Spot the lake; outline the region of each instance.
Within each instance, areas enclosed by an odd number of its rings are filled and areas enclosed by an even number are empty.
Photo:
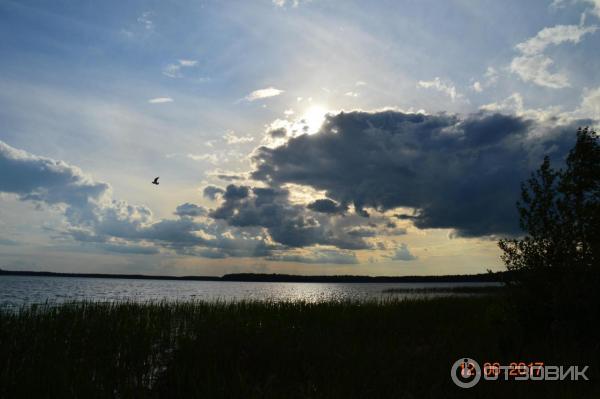
[[[238,301],[243,300],[301,301],[314,302],[340,300],[359,300],[421,297],[426,296],[451,295],[447,293],[384,293],[386,289],[408,289],[495,286],[500,284],[488,283],[299,283],[263,282],[194,281],[99,278],[25,276],[0,276],[0,307],[14,309],[25,305],[48,302],[57,303],[69,301],[89,300],[94,301],[134,301],[138,302],[164,300]]]

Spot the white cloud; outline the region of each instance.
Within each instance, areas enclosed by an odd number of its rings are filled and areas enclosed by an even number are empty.
[[[564,72],[559,72],[553,73],[549,71],[550,66],[555,62],[547,56],[539,54],[541,55],[529,56],[525,56],[517,57],[513,59],[510,66],[511,72],[516,73],[523,81],[535,83],[540,86],[557,89],[568,87],[570,86],[568,78]]]
[[[450,97],[454,102],[457,98],[461,98],[463,96],[459,93],[458,93],[453,83],[449,81],[442,81],[439,77],[435,77],[432,81],[420,81],[417,83],[417,87],[422,88],[429,89],[433,89],[444,93]]]
[[[592,12],[598,17],[600,18],[600,0],[583,0],[587,3],[593,6]]]
[[[280,7],[284,7],[288,5],[293,6],[291,7],[296,7],[300,4],[300,0],[272,0],[272,2],[275,6]]]
[[[400,247],[397,248],[395,252],[391,257],[392,260],[408,261],[412,261],[417,259],[417,257],[412,254],[409,250],[407,245],[405,243],[401,243]]]
[[[346,92],[345,95],[351,97],[358,97],[359,94],[355,92],[349,91],[350,92]]]
[[[363,86],[367,85],[367,83],[363,81],[358,81],[354,84],[357,86]]]
[[[214,164],[218,163],[219,159],[219,157],[215,154],[190,154],[192,153],[185,155],[188,156],[186,157],[195,161],[207,161],[213,164]]]
[[[533,37],[521,43],[517,44],[515,48],[522,54],[513,59],[510,66],[511,72],[516,73],[524,82],[531,82],[540,86],[558,89],[570,86],[568,78],[564,72],[551,72],[550,69],[554,61],[543,53],[546,48],[551,45],[558,45],[566,42],[579,43],[586,34],[593,33],[597,30],[596,26],[585,27],[578,25],[557,25],[557,26],[545,28],[540,31]]]
[[[575,44],[580,42],[581,38],[588,33],[593,33],[597,30],[596,26],[585,27],[577,25],[557,25],[557,26],[545,28],[538,32],[537,35],[524,42],[517,44],[516,47],[519,51],[525,55],[534,55],[542,53],[549,45],[558,45],[565,42],[570,42]]]
[[[184,67],[189,67],[196,66],[198,62],[197,60],[179,59],[181,60],[178,60],[180,65]]]
[[[269,88],[260,89],[253,91],[244,98],[248,101],[253,101],[266,98],[277,96],[283,93],[285,91],[272,87],[267,87]]]
[[[523,99],[520,93],[515,93],[500,102],[496,102],[484,105],[480,107],[481,110],[493,112],[508,112],[518,114],[522,112],[524,108],[523,105]]]
[[[357,264],[359,263],[354,252],[347,250],[317,248],[313,250],[298,251],[272,255],[266,258],[269,260],[281,262],[290,262],[314,264]]]
[[[135,205],[112,198],[110,185],[95,181],[82,173],[80,169],[64,162],[36,156],[13,148],[0,141],[0,164],[10,172],[5,179],[0,180],[0,191],[15,194],[23,201],[32,201],[38,204],[60,205],[66,224],[56,231],[60,237],[73,239],[85,246],[93,246],[106,251],[130,254],[154,254],[164,250],[185,255],[212,257],[218,252],[219,257],[234,256],[262,256],[269,253],[264,236],[247,237],[240,232],[210,221],[198,221],[193,218],[201,217],[207,212],[203,207],[188,203],[178,206],[175,213],[178,217],[174,219],[155,219],[150,209],[143,205]]]
[[[487,86],[491,86],[496,84],[498,79],[498,73],[496,69],[492,67],[488,67],[484,75],[486,79],[485,85]]]
[[[233,131],[229,131],[222,137],[226,140],[227,144],[239,144],[246,143],[254,141],[254,137],[250,136],[237,136]]]
[[[585,89],[582,96],[582,100],[580,105],[574,113],[576,116],[586,118],[591,118],[596,120],[600,120],[600,86],[594,89]]]
[[[587,12],[590,12],[599,18],[600,18],[600,0],[553,0],[549,7],[549,8],[553,10],[557,10],[565,8],[570,5],[577,3],[582,3],[590,5],[592,8],[585,11],[581,16],[581,21],[582,19],[581,25],[583,25]]]
[[[151,30],[154,28],[154,24],[151,18],[153,14],[151,11],[147,11],[143,13],[137,18],[137,22],[143,26],[147,30]]]
[[[163,75],[173,78],[179,78],[183,77],[181,70],[183,68],[187,68],[196,66],[198,62],[197,60],[184,59],[180,59],[175,63],[169,64],[163,68]]]
[[[553,0],[551,4],[550,3],[549,8],[554,9],[558,9],[566,7],[566,0]]]
[[[155,104],[167,103],[174,102],[174,101],[172,98],[168,97],[156,97],[158,98],[153,98],[148,100],[148,103]]]
[[[477,92],[481,92],[485,89],[493,86],[497,83],[498,79],[498,74],[497,70],[493,67],[488,67],[483,75],[484,79],[483,81],[478,80],[474,82],[472,86],[471,85],[471,89]]]
[[[497,112],[507,114],[513,114],[528,120],[534,120],[541,124],[540,126],[548,127],[545,123],[557,124],[570,124],[577,116],[575,112],[563,112],[561,106],[551,106],[543,108],[525,108],[523,98],[520,93],[516,92],[501,101],[487,104],[480,107],[480,110],[492,112]],[[533,128],[532,131],[536,131],[537,128]]]

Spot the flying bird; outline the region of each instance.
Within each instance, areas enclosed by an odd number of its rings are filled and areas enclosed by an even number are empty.
[[[152,182],[152,184],[159,185],[158,179],[160,178],[158,177],[156,177]]]

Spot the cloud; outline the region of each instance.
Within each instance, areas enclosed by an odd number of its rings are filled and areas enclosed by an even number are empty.
[[[111,185],[93,180],[78,168],[64,162],[34,155],[14,148],[0,141],[0,168],[3,172],[3,177],[0,181],[0,192],[13,194],[22,200],[53,206],[64,215],[66,226],[59,234],[63,237],[67,237],[85,245],[91,245],[102,250],[132,254],[147,254],[158,253],[161,248],[183,254],[198,256],[218,253],[222,256],[268,256],[273,246],[266,242],[266,236],[259,231],[250,234],[233,229],[219,222],[214,222],[205,218],[206,210],[200,206],[188,203],[178,206],[175,213],[179,218],[155,220],[149,208],[143,205],[133,205],[124,201],[112,199]],[[243,190],[230,190],[224,194],[226,198],[240,196]],[[198,221],[193,218],[204,218]]]
[[[220,205],[208,214],[214,219],[226,221],[228,225],[242,228],[253,227],[265,228],[272,240],[277,243],[287,247],[298,248],[316,245],[323,245],[332,246],[343,249],[367,249],[372,247],[360,237],[349,235],[342,227],[337,225],[335,219],[326,214],[309,211],[305,206],[291,203],[289,199],[289,191],[284,189],[272,188],[241,186],[231,184],[226,187],[222,196],[223,200]]]
[[[246,180],[246,177],[244,173],[228,172],[217,172],[215,173],[211,173],[210,175],[215,177],[218,179],[226,181],[239,181]]]
[[[564,72],[559,72],[553,73],[549,71],[550,66],[554,63],[552,59],[544,55],[537,55],[533,56],[523,56],[514,58],[511,62],[510,68],[512,72],[517,74],[524,82],[531,82],[540,86],[556,89],[564,88],[570,86],[568,78]]]
[[[149,255],[161,253],[159,249],[153,246],[131,245],[123,245],[107,243],[100,243],[97,247],[108,252],[111,252],[125,254],[136,254]]]
[[[566,42],[579,43],[583,36],[587,34],[594,33],[597,29],[596,25],[587,27],[576,25],[557,25],[553,27],[547,27],[538,32],[535,36],[525,41],[516,45],[516,49],[525,55],[531,56],[542,53],[549,45],[558,45]]]
[[[485,86],[491,86],[496,84],[498,80],[498,74],[497,70],[493,67],[488,67],[484,75],[485,79]]]
[[[583,1],[593,6],[592,11],[599,19],[600,17],[600,0],[585,0]]]
[[[283,127],[279,127],[279,128],[272,129],[267,132],[267,133],[271,138],[276,139],[281,138],[285,138],[287,135],[287,129]]]
[[[199,62],[195,60],[185,59],[180,59],[175,63],[171,63],[167,65],[163,68],[163,74],[171,78],[179,78],[183,77],[181,70],[183,68],[188,68],[196,66]]]
[[[254,141],[254,137],[248,135],[246,136],[238,136],[232,131],[228,131],[223,137],[227,143],[231,145],[238,144],[248,143]]]
[[[417,259],[417,257],[412,254],[405,243],[401,243],[400,247],[396,249],[395,253],[391,256],[392,261],[393,260],[408,261],[412,261]]]
[[[281,262],[290,262],[314,264],[359,264],[358,260],[352,251],[342,251],[334,249],[318,249],[310,251],[308,255],[298,254],[286,254],[288,253],[272,255],[266,258],[269,260]]]
[[[175,101],[172,98],[168,97],[156,97],[158,98],[153,98],[148,100],[148,103],[153,104],[155,104],[170,103]]]
[[[220,158],[216,155],[218,154],[211,153],[209,154],[186,154],[186,157],[195,161],[205,161],[209,162],[213,164],[217,164]]]
[[[514,46],[522,54],[516,57],[511,61],[510,68],[511,72],[516,73],[524,82],[531,82],[540,86],[557,89],[568,87],[570,86],[568,78],[564,72],[551,72],[550,69],[554,61],[543,53],[548,46],[570,42],[575,44],[580,42],[584,35],[593,33],[597,30],[596,26],[585,27],[578,25],[556,25],[558,26],[544,28],[533,37]]]
[[[253,91],[244,98],[248,101],[254,101],[266,98],[277,96],[283,93],[285,91],[272,87],[267,87],[269,88],[260,89]]]
[[[219,187],[213,186],[208,186],[204,188],[203,192],[203,196],[212,200],[216,200],[218,197],[225,193],[225,190]]]
[[[600,120],[600,86],[594,89],[585,89],[582,97],[582,101],[580,106],[576,112],[580,114],[584,117]]]
[[[275,6],[280,7],[284,7],[289,5],[293,7],[298,7],[302,0],[272,0],[272,2]],[[307,2],[311,0],[303,0]]]
[[[0,236],[0,245],[9,246],[15,246],[20,244],[20,243],[14,240]]]
[[[447,95],[454,101],[458,98],[461,98],[462,96],[456,89],[452,82],[448,81],[442,81],[439,77],[435,77],[432,81],[418,81],[417,86],[418,88],[433,89],[441,92]]]
[[[153,12],[149,11],[145,11],[137,18],[137,22],[141,25],[147,30],[153,30],[154,26],[154,24],[151,18],[153,14]]]
[[[308,204],[307,208],[312,210],[316,212],[333,214],[338,213],[344,213],[348,209],[347,205],[342,205],[335,202],[329,199],[318,199],[313,202]]]
[[[527,178],[531,170],[538,167],[544,154],[549,153],[556,162],[561,162],[573,142],[575,129],[586,121],[576,121],[566,124],[548,124],[518,116],[483,112],[463,117],[446,114],[433,115],[409,114],[396,111],[370,112],[355,112],[328,116],[319,133],[312,135],[300,135],[275,148],[259,147],[253,156],[254,168],[250,177],[273,187],[291,183],[322,191],[330,201],[340,204],[352,204],[357,215],[368,215],[365,207],[382,212],[401,207],[414,209],[411,221],[419,228],[452,228],[461,236],[481,236],[501,234],[518,234],[519,230],[515,202],[518,198],[520,183]],[[314,210],[322,210],[322,206],[313,203]]]
[[[181,217],[186,216],[193,217],[204,216],[207,214],[207,210],[200,206],[193,204],[189,203],[185,203],[177,206],[175,213],[176,215]]]
[[[89,203],[102,201],[111,188],[108,184],[94,181],[78,168],[49,158],[39,157],[14,148],[0,141],[0,170],[2,170],[2,177],[0,181],[0,192],[12,193],[17,195],[23,200],[38,201],[53,205],[62,203],[73,207],[86,208]]]
[[[475,81],[472,86],[472,89],[477,92],[481,92],[485,89],[493,86],[497,83],[498,79],[498,73],[496,69],[492,67],[488,67],[485,72],[483,76],[484,78],[483,82],[479,81]]]
[[[524,107],[523,103],[523,99],[520,93],[514,93],[502,101],[486,104],[480,107],[481,110],[493,112],[501,112],[508,113],[519,114],[523,111]]]
[[[197,65],[198,61],[195,60],[181,59],[177,61],[179,62],[179,64],[184,67],[192,67]]]

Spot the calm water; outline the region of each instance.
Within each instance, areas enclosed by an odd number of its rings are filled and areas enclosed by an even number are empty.
[[[0,276],[0,308],[17,308],[28,304],[50,302],[56,303],[79,300],[108,301],[116,301],[129,300],[133,301],[166,300],[200,300],[209,301],[264,300],[289,301],[302,300],[312,302],[349,299],[354,300],[379,299],[394,297],[413,297],[426,295],[412,293],[390,294],[382,291],[393,288],[417,288],[491,285],[487,283],[280,283],[192,281],[112,279],[91,278]]]

